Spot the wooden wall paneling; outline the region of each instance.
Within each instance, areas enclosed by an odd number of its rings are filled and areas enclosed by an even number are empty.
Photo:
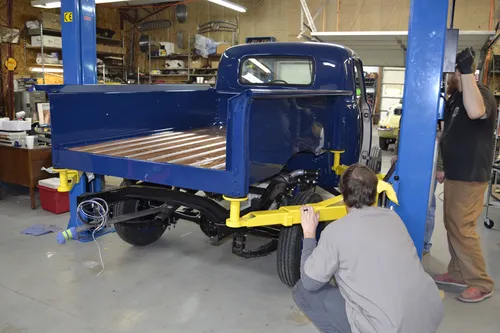
[[[59,9],[42,9],[31,6],[31,0],[13,0],[13,28],[24,30],[26,21],[32,20],[36,20],[40,12],[46,12],[59,13]],[[29,64],[36,64],[36,57],[38,52],[35,50],[27,50],[25,55],[25,42],[23,37],[19,44],[12,44],[12,51],[13,57],[18,61],[18,67],[14,73],[16,78],[27,77],[31,77],[32,73],[29,70]],[[116,31],[114,38],[121,39],[120,24],[120,20],[118,11],[112,8],[101,6],[97,6],[96,13],[96,21],[98,26],[114,30]],[[3,76],[7,78],[7,72],[3,66],[3,62],[7,56],[8,44],[1,44],[0,47],[2,48],[1,71]],[[6,5],[0,9],[0,17],[7,18]],[[4,80],[4,93],[6,90],[7,80]],[[26,36],[26,41],[30,44],[30,37]]]
[[[490,13],[490,8],[491,0],[456,0],[455,19],[454,27],[459,29],[466,30],[488,30],[489,21]],[[450,14],[451,12],[451,0],[450,2]]]

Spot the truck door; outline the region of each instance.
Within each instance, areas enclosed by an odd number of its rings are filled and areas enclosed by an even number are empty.
[[[366,93],[364,81],[364,74],[361,60],[354,58],[354,69],[355,87],[358,110],[360,115],[359,120],[361,129],[362,137],[359,142],[360,146],[360,150],[359,163],[367,164],[370,154],[372,138],[372,127],[371,110],[366,98]]]

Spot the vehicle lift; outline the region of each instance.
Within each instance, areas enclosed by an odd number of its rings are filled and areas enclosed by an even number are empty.
[[[434,152],[440,95],[440,85],[442,77],[447,29],[448,0],[411,0],[410,8],[408,44],[406,55],[406,66],[404,96],[404,105],[405,115],[402,120],[401,129],[399,159],[391,181],[400,204],[394,208],[404,222],[417,248],[417,253],[422,254],[426,218],[434,169]],[[97,80],[95,55],[96,51],[95,0],[62,0],[61,13],[63,44],[65,62],[64,71],[65,84],[95,84]],[[239,227],[261,225],[272,218],[275,224],[290,225],[299,223],[298,206],[281,207],[278,211],[253,212],[250,216],[239,217],[240,202],[247,198],[227,198],[231,204],[230,216],[226,223],[229,227]],[[69,170],[60,170],[64,186],[64,179],[74,179],[72,187],[64,189],[70,193],[70,219],[68,228],[77,226],[77,197],[86,192],[97,192],[102,190],[102,176],[98,175],[88,184],[85,175]],[[314,205],[320,212],[320,219],[323,221],[344,216],[342,204],[332,210],[332,204],[341,204],[341,196]],[[65,22],[63,15],[68,12],[73,13],[73,22]],[[341,173],[342,167],[337,163],[333,166]],[[388,197],[396,201],[392,193],[388,193]]]

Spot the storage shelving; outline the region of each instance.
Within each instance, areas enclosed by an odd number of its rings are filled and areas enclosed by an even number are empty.
[[[125,83],[127,79],[127,72],[131,68],[126,67],[124,57],[125,53],[124,40],[119,40],[100,36],[96,36],[96,55],[101,57],[114,56],[114,57],[118,56],[123,66],[105,66],[103,76],[106,77],[105,69],[123,70],[122,75]],[[55,29],[44,28],[41,21],[38,28],[27,29],[27,36],[31,38],[33,36],[41,36],[42,40],[41,45],[39,46],[30,45],[26,39],[24,40],[25,44],[25,61],[27,64],[27,59],[26,50],[34,50],[39,51],[42,55],[46,52],[57,51],[62,53],[62,47],[44,45],[43,40],[43,36],[53,36],[58,37],[62,36],[61,30]],[[30,64],[29,67],[41,67],[43,71],[36,71],[42,74],[42,81],[45,85],[45,74],[53,74],[46,71],[46,69],[59,68],[63,69],[61,64],[47,64],[43,55],[42,60],[40,64]]]
[[[191,35],[188,40],[188,47],[189,53],[164,55],[152,55],[148,54],[148,65],[149,83],[153,83],[151,78],[161,78],[161,77],[178,79],[183,78],[187,78],[184,80],[176,80],[172,83],[178,83],[182,82],[189,83],[194,81],[196,77],[215,78],[217,75],[218,68],[195,68],[191,67],[193,59],[194,60],[201,57],[193,55],[191,46],[194,45]],[[165,67],[161,68],[157,67],[153,68],[152,64],[152,60],[161,60],[159,59],[168,60],[175,60],[177,59],[186,61],[185,67],[179,68],[167,68]],[[215,55],[209,55],[208,61],[216,59],[220,59],[221,55],[213,54]],[[154,71],[166,72],[159,74],[150,74]],[[173,73],[171,72],[184,71],[186,73],[179,74]]]

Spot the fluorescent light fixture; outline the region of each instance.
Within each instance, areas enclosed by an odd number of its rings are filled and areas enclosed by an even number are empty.
[[[248,82],[253,83],[262,83],[264,82],[251,73],[247,73],[246,75],[242,76],[242,78],[246,79]]]
[[[240,12],[245,13],[247,9],[244,7],[227,0],[207,0],[210,2],[226,7],[234,10]]]
[[[44,8],[58,8],[61,6],[61,2],[59,1],[32,1],[31,4],[33,7]]]
[[[42,72],[49,73],[63,73],[63,69],[61,68],[50,68],[44,67],[46,68],[38,67],[32,67],[31,70],[33,72],[44,73]]]
[[[31,5],[34,7],[43,8],[59,8],[61,7],[61,3],[60,1],[48,0],[38,0],[34,1],[31,1]],[[127,0],[95,0],[95,3],[98,4],[108,3],[117,2],[124,2]]]
[[[261,62],[254,58],[249,58],[249,61],[256,65],[258,67],[266,73],[270,74],[271,73],[270,69],[263,64]]]

